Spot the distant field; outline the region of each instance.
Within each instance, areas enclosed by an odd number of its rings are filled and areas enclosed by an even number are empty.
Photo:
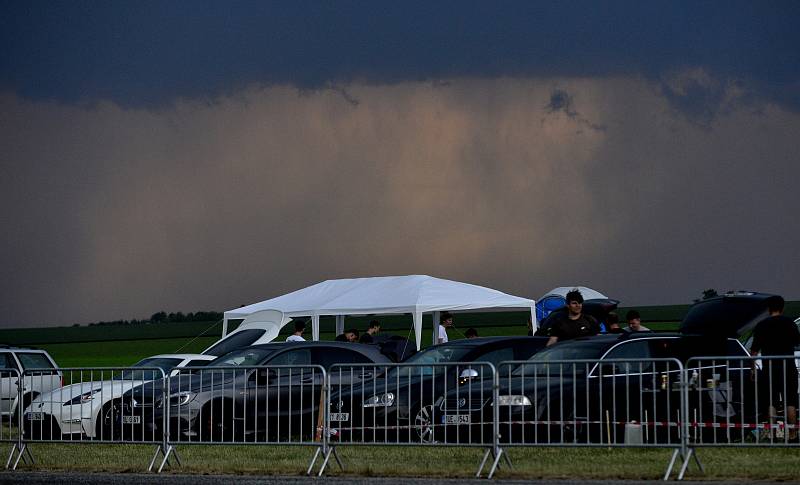
[[[221,337],[222,321],[126,325],[109,325],[85,327],[59,327],[0,330],[0,343],[35,346],[46,349],[62,367],[115,366],[127,366],[147,356],[162,353],[186,352],[199,353]],[[500,313],[465,313],[455,315],[455,327],[448,331],[451,340],[461,338],[466,328],[475,327],[481,336],[526,335],[527,312],[504,312]],[[675,331],[690,305],[623,307],[616,312],[623,318],[628,309],[634,308],[641,313],[646,326],[657,331]],[[345,322],[345,328],[354,328],[364,331],[372,318],[379,318],[384,332],[403,336],[413,340],[412,321],[410,315],[348,317]],[[320,323],[322,340],[330,340],[334,338],[335,321],[333,317],[322,317]],[[431,317],[426,315],[423,324],[423,347],[430,345],[432,332]],[[800,302],[787,302],[786,315],[795,316],[800,315]],[[277,340],[283,340],[292,331],[288,327],[283,329]],[[308,327],[307,336],[312,332]],[[229,330],[236,328],[234,323]]]
[[[101,342],[42,344],[36,346],[48,351],[60,367],[105,367],[128,366],[147,356],[163,353],[174,353],[178,351],[185,353],[200,353],[216,341],[219,337],[202,337],[190,342],[192,338],[181,338],[142,340],[116,340]],[[483,336],[514,335],[527,335],[526,326],[481,327],[479,333]],[[432,330],[428,327],[423,333],[423,347],[430,346],[432,339]],[[451,339],[464,338],[459,327],[448,331]],[[321,340],[332,340],[336,337],[333,332],[321,332],[320,336]],[[278,341],[284,340],[285,336],[278,336]],[[410,337],[413,342],[413,333]],[[406,332],[402,336],[408,336]],[[397,334],[401,332],[391,332]]]

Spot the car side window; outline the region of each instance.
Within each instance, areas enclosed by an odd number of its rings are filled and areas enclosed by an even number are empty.
[[[497,349],[480,354],[474,359],[476,361],[489,362],[497,366],[500,362],[514,360],[514,349],[510,347],[505,348]]]
[[[38,375],[47,374],[53,374],[57,372],[53,369],[55,365],[51,362],[45,354],[33,352],[18,352],[17,356],[24,370],[25,369],[39,369],[34,372]],[[54,370],[47,371],[41,369],[52,369]]]
[[[309,349],[296,349],[284,352],[277,355],[268,361],[265,365],[293,365],[297,366],[304,365],[309,365],[311,362],[311,353]]]
[[[649,343],[645,338],[641,340],[628,341],[622,343],[610,351],[603,358],[604,360],[609,359],[635,359],[639,360],[652,358]],[[613,374],[638,374],[651,371],[652,363],[644,362],[622,362],[613,364]],[[606,372],[606,367],[603,371]]]
[[[192,360],[188,362],[187,367],[202,367],[207,365],[210,361],[197,359],[198,360]]]
[[[16,365],[11,358],[10,354],[6,353],[2,353],[1,355],[0,353],[0,368],[7,369],[16,369]]]

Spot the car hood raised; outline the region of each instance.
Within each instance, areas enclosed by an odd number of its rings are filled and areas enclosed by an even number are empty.
[[[757,323],[768,316],[766,304],[769,299],[776,296],[771,294],[752,292],[734,292],[698,302],[692,306],[680,325],[680,333],[722,337],[737,337],[745,334],[753,329]]]

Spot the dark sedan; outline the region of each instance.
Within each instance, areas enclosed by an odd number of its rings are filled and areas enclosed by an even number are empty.
[[[173,377],[163,393],[150,384],[133,389],[124,395],[121,414],[121,423],[123,436],[136,436],[137,429],[143,431],[146,438],[160,435],[165,412],[168,407],[170,439],[174,441],[307,441],[314,438],[315,430],[321,429],[320,398],[324,383],[323,371],[338,363],[382,364],[391,362],[376,346],[341,342],[296,342],[263,344],[233,351],[209,363],[207,367]],[[355,375],[331,376],[332,382],[360,383],[373,377],[368,372]]]
[[[338,366],[331,370],[331,377],[345,376],[366,371],[373,372],[379,377],[364,383],[351,385],[341,378],[332,386],[330,416],[335,435],[339,440],[348,442],[395,441],[406,442],[411,441],[430,442],[433,438],[431,423],[434,399],[449,389],[458,386],[459,382],[479,382],[482,375],[491,373],[487,366],[467,364],[473,362],[488,362],[496,365],[502,361],[527,359],[546,345],[547,337],[485,337],[458,340],[430,347],[410,358],[402,364],[393,366]],[[465,363],[462,365],[442,365],[452,363]]]
[[[701,393],[693,393],[691,407],[719,420],[742,420],[739,388],[749,380],[749,366],[735,359],[747,356],[745,349],[736,339],[722,339],[722,345],[709,345],[708,337],[647,333],[587,337],[558,343],[536,354],[523,365],[503,364],[498,370],[500,383],[498,402],[493,401],[489,383],[467,389],[456,387],[441,397],[434,408],[437,440],[464,443],[486,442],[486,437],[493,437],[492,422],[496,404],[500,424],[499,435],[501,441],[519,443],[549,443],[572,442],[596,443],[649,442],[672,442],[677,440],[681,390],[681,374],[676,361],[684,363],[692,356],[711,355],[730,357],[734,360],[703,367],[692,379],[703,384],[712,375],[717,378]],[[736,378],[737,383],[719,382],[720,376]]]

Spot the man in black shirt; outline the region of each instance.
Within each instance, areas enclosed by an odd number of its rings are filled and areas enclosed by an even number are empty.
[[[373,320],[369,322],[368,330],[360,336],[359,343],[374,343],[374,337],[380,330],[381,326],[379,320]]]
[[[766,301],[770,316],[759,323],[755,328],[750,353],[754,356],[760,352],[762,356],[793,356],[795,348],[800,344],[800,331],[791,319],[783,315],[784,307],[784,298],[777,296]],[[775,415],[775,404],[779,402],[782,396],[786,409],[787,424],[796,425],[797,420],[796,411],[798,396],[798,371],[793,359],[784,359],[764,360],[761,373],[760,387],[766,394],[770,416]],[[790,439],[795,439],[798,431],[794,429],[790,431]]]
[[[595,318],[589,315],[583,315],[582,310],[583,298],[579,290],[575,289],[567,293],[566,297],[568,312],[558,319],[552,326],[547,346],[553,345],[557,342],[585,336],[595,335],[599,333],[600,329],[599,324]]]

